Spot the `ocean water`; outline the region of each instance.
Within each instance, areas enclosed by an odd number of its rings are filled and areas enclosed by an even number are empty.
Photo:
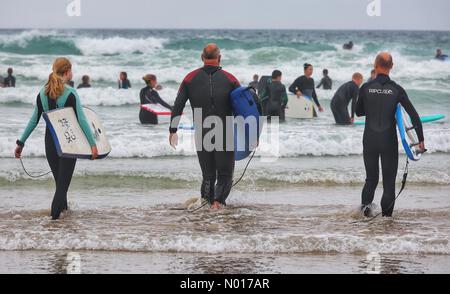
[[[93,30],[70,31],[0,30],[0,74],[13,66],[17,80],[17,89],[0,89],[0,246],[1,272],[55,272],[53,265],[44,268],[32,264],[36,260],[63,259],[68,252],[74,251],[86,258],[86,272],[159,272],[304,272],[311,268],[317,272],[365,272],[366,255],[376,252],[384,261],[383,273],[450,272],[450,226],[448,222],[450,214],[450,124],[448,119],[423,126],[428,152],[419,163],[412,163],[406,193],[400,197],[394,220],[377,220],[370,224],[353,222],[360,220],[357,209],[365,176],[362,158],[362,127],[335,127],[328,105],[335,91],[318,90],[318,96],[326,111],[316,120],[289,120],[280,127],[279,152],[271,154],[269,143],[263,142],[242,183],[231,194],[228,208],[221,212],[202,210],[195,214],[172,209],[191,197],[198,196],[201,174],[196,160],[191,131],[180,131],[180,146],[176,151],[167,146],[168,120],[163,118],[159,126],[142,126],[139,122],[139,91],[143,86],[142,75],[154,72],[163,88],[160,95],[170,103],[174,101],[180,82],[189,71],[201,66],[200,55],[204,44],[215,41],[222,49],[223,67],[247,85],[254,74],[269,75],[275,68],[284,72],[283,81],[287,86],[302,73],[302,63],[309,62],[315,66],[314,78],[318,83],[323,68],[329,69],[335,89],[350,79],[353,72],[358,71],[368,77],[377,51],[386,50],[392,52],[395,65],[391,77],[404,87],[421,115],[450,114],[450,63],[433,60],[435,48],[450,52],[450,32],[277,31]],[[59,56],[68,56],[73,63],[74,80],[77,85],[85,73],[91,76],[93,88],[78,90],[83,103],[98,112],[108,133],[113,151],[108,159],[95,162],[79,161],[69,194],[70,212],[59,222],[50,222],[48,215],[54,187],[52,177],[33,180],[28,178],[17,161],[12,158],[15,144],[32,112],[37,94],[50,73],[52,61]],[[24,149],[24,163],[31,172],[40,173],[49,170],[44,155],[43,137],[45,124],[42,120]],[[132,85],[130,90],[116,90],[119,71],[127,71]],[[356,45],[354,51],[343,51],[341,45],[351,39]],[[138,263],[145,256],[153,256],[157,260],[151,266]],[[401,149],[399,181],[405,157]],[[237,164],[236,175],[241,175],[244,163]],[[131,269],[114,265],[130,261]],[[190,111],[186,110],[185,121],[190,120]],[[213,266],[219,261],[222,267]],[[211,254],[218,258],[209,260]]]

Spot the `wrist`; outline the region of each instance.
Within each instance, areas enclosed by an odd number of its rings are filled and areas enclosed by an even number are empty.
[[[22,141],[18,140],[16,142],[17,145],[23,148],[24,147],[24,143]]]

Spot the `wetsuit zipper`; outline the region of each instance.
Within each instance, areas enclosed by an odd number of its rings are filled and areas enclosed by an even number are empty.
[[[213,94],[213,88],[212,75],[210,72],[209,76],[210,88],[210,95],[211,109],[212,114],[215,110],[215,106]]]

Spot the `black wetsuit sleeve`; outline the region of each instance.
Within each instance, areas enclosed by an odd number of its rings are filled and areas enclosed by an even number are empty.
[[[355,112],[358,117],[365,116],[364,102],[365,96],[365,84],[359,91],[359,96],[357,100]]]
[[[417,134],[419,141],[422,142],[424,141],[423,127],[419,116],[415,108],[411,102],[406,92],[403,88],[400,88],[399,97],[400,102],[410,117],[413,125]]]
[[[297,78],[294,82],[289,88],[289,92],[290,92],[294,94],[296,94],[299,88],[300,90],[301,86],[301,77]]]
[[[74,111],[77,118],[78,120],[78,115],[76,102],[76,98],[74,94],[72,92],[68,97],[66,102],[64,106],[67,107],[72,107]]]
[[[158,104],[160,104],[165,107],[171,110],[173,109],[173,107],[163,100],[160,96],[158,92],[154,91],[153,90],[155,100],[156,100]]]
[[[172,112],[171,118],[170,129],[169,128],[170,133],[176,133],[178,128],[182,113],[185,107],[186,103],[188,99],[188,92],[187,85],[185,81],[183,81],[180,87]]]
[[[145,104],[149,103],[148,102],[145,95],[145,88],[143,88],[142,90],[141,88],[140,95],[140,99],[141,105]]]
[[[317,86],[316,88],[319,89],[324,83],[324,78],[322,78],[320,82]]]
[[[321,106],[318,99],[314,86],[314,81],[313,83],[313,90],[312,97],[315,103],[318,107],[322,107]]]

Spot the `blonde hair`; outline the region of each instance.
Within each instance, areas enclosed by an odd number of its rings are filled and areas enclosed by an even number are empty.
[[[71,62],[67,58],[61,57],[55,60],[53,64],[52,72],[49,76],[48,82],[45,89],[45,94],[51,99],[56,99],[63,93],[65,89],[64,84],[63,75],[73,68]]]

